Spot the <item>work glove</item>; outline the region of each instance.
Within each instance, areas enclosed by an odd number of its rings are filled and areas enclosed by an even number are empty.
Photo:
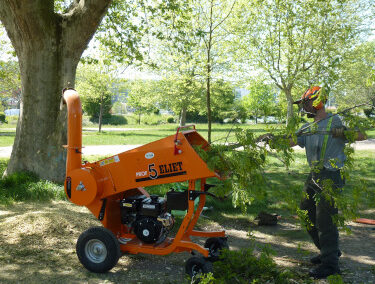
[[[338,128],[333,128],[331,131],[333,137],[336,138],[345,138],[345,133],[344,135],[345,127],[336,127]]]

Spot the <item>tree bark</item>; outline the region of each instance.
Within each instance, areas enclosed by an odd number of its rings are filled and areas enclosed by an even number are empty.
[[[186,125],[186,121],[187,107],[185,106],[183,106],[181,110],[180,119],[180,126],[184,126]]]
[[[102,124],[103,108],[103,96],[105,95],[101,95],[100,100],[100,104],[99,119],[99,133],[101,132]]]
[[[20,109],[20,115],[17,127],[15,140],[10,160],[5,175],[23,171],[31,172],[44,179],[62,182],[65,176],[66,153],[62,146],[66,143],[66,108],[60,110],[62,89],[68,87],[74,87],[76,70],[80,57],[96,30],[109,5],[112,0],[98,0],[74,1],[72,5],[66,14],[61,15],[54,12],[54,1],[38,0],[33,1],[23,0],[0,0],[0,19],[4,26],[16,52],[20,66],[22,90],[22,97]]]
[[[207,63],[206,68],[207,66],[206,89],[206,95],[207,111],[208,133],[208,140],[207,138],[208,143],[211,143],[211,130],[212,125],[211,104],[211,79],[212,65],[211,67],[212,60],[211,55],[212,43],[212,39],[214,27],[213,28],[214,21],[213,17],[214,1],[210,1],[210,13],[209,26],[208,39],[206,44],[207,52]]]
[[[207,70],[206,93],[207,112],[208,131],[208,143],[211,143],[211,127],[212,123],[211,118],[211,94],[210,90],[211,82],[211,74],[210,62],[208,62],[207,66]]]
[[[287,119],[286,123],[288,124],[290,120],[294,117],[293,102],[293,98],[291,92],[291,88],[288,88],[283,90],[286,96],[287,100]]]

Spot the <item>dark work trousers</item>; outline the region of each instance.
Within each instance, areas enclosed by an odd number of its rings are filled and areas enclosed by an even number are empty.
[[[334,189],[343,188],[344,183],[339,170],[335,171],[331,171],[324,169],[317,173],[310,173],[305,183],[304,188],[307,195],[302,201],[300,207],[303,210],[307,210],[309,219],[313,226],[307,230],[316,246],[320,251],[322,264],[333,267],[338,267],[339,240],[339,236],[337,227],[332,220],[332,216],[338,213],[338,209],[334,207],[334,204],[326,199],[321,194],[323,180],[328,179],[332,180]],[[314,196],[317,192],[320,197],[316,203]]]

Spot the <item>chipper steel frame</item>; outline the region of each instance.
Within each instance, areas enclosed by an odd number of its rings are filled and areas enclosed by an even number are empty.
[[[115,266],[122,253],[136,254],[141,253],[157,255],[165,255],[175,252],[199,252],[203,257],[192,257],[185,264],[186,272],[191,276],[198,272],[208,272],[212,267],[211,262],[217,259],[221,249],[227,247],[225,231],[209,232],[193,230],[204,207],[209,186],[205,179],[212,177],[220,178],[218,174],[208,168],[206,164],[194,150],[193,145],[208,149],[208,143],[194,129],[183,131],[178,127],[176,134],[96,162],[82,162],[82,112],[79,94],[74,89],[65,89],[63,93],[63,99],[68,111],[68,137],[65,190],[70,201],[78,205],[87,207],[101,222],[104,227],[93,227],[82,233],[77,242],[76,249],[79,260],[89,270],[95,272],[106,272]],[[166,199],[150,194],[143,187],[188,181],[188,189],[182,192],[168,191]],[[171,210],[188,210],[174,238],[166,236],[175,222]],[[192,242],[191,236],[208,237],[204,246]],[[196,183],[200,179],[200,188],[196,189]],[[199,202],[196,208],[194,202],[199,196]]]

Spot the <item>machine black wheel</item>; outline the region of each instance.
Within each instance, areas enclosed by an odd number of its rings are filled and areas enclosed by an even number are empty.
[[[217,261],[219,258],[222,249],[229,249],[226,238],[220,238],[214,237],[212,238],[208,238],[205,243],[204,247],[209,249],[209,259],[212,261]]]
[[[81,234],[77,241],[76,248],[76,252],[79,259],[83,266],[90,271],[97,273],[104,273],[108,271],[114,267],[117,263],[121,255],[120,246],[117,239],[111,231],[103,227],[92,227]]]
[[[202,257],[197,257],[195,256],[188,259],[185,264],[185,272],[192,278],[198,274],[201,273],[208,273],[213,271],[213,267],[211,262]]]

